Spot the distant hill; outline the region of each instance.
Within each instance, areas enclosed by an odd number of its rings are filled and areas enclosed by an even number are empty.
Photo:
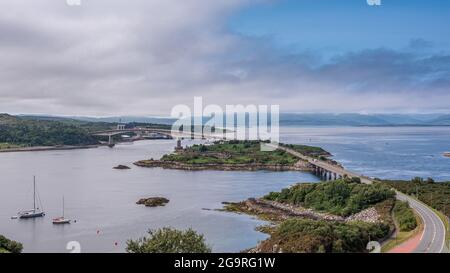
[[[285,126],[450,126],[450,115],[428,114],[372,114],[368,115],[351,113],[335,114],[321,113],[315,114],[282,113],[280,116],[280,125]],[[98,122],[116,123],[120,121],[126,123],[134,122],[137,123],[145,123],[170,125],[177,120],[172,118],[156,117],[130,116],[102,117],[75,117],[67,117],[63,118],[81,121]],[[204,122],[208,121],[208,118],[203,118]]]
[[[439,126],[450,126],[450,115],[434,115],[422,114],[424,115],[416,114],[373,114],[369,115],[357,114],[280,114],[280,124],[285,126],[294,125],[302,125],[319,126],[324,125],[333,126]]]
[[[443,115],[436,118],[431,121],[430,120],[430,124],[435,125],[450,125],[450,114],[448,115]]]
[[[43,146],[66,145],[88,145],[97,144],[98,142],[94,137],[90,135],[87,129],[77,124],[65,123],[60,121],[50,120],[35,120],[13,116],[6,114],[0,114],[0,143],[0,147],[8,147],[8,145],[27,146]]]
[[[280,116],[280,125],[285,126],[450,126],[450,114],[366,114],[345,113],[341,114],[322,113],[316,114],[292,113],[282,113]],[[48,121],[57,121],[69,124],[70,123],[76,125],[85,126],[94,124],[98,125],[102,124],[110,126],[119,122],[128,123],[163,125],[171,125],[177,120],[172,118],[156,117],[132,116],[93,117],[73,116],[68,117],[48,116],[41,116],[21,115],[17,117],[25,119]],[[208,119],[203,118],[205,123]]]
[[[75,120],[79,120],[93,122],[101,122],[116,123],[120,122],[127,123],[132,123],[132,122],[136,123],[159,124],[170,125],[177,120],[172,118],[152,117],[132,116],[128,116],[106,117],[87,117],[77,116],[73,116],[68,118]]]

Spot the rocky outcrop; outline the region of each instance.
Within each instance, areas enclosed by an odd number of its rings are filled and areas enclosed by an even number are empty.
[[[346,220],[342,217],[330,214],[317,212],[311,209],[304,208],[300,206],[296,206],[262,199],[255,199],[251,198],[244,202],[248,209],[252,210],[255,212],[266,214],[278,214],[282,216],[282,218],[297,217],[306,218],[316,220],[341,221]]]
[[[201,164],[189,164],[172,161],[150,160],[143,160],[133,163],[137,166],[142,167],[160,167],[166,169],[174,169],[194,171],[197,170],[212,170],[235,171],[255,171],[259,170],[282,171],[311,171],[311,169],[306,162],[300,161],[293,165],[271,164],[252,163],[244,164],[207,164],[209,163]]]
[[[381,217],[378,212],[374,207],[372,207],[367,209],[366,209],[350,216],[346,218],[346,222],[356,221],[360,221],[370,223],[377,223],[381,221]]]
[[[113,167],[113,169],[124,170],[131,169],[131,168],[125,165],[119,165],[115,167]]]
[[[146,207],[150,207],[165,206],[169,201],[169,199],[162,197],[152,197],[148,198],[142,198],[137,201],[136,204],[141,205],[145,205]]]
[[[333,221],[343,222],[360,221],[370,223],[376,223],[381,222],[381,217],[375,208],[372,207],[352,215],[348,217],[344,217],[328,213],[319,212],[312,209],[305,208],[301,206],[260,199],[251,198],[247,200],[239,203],[229,203],[223,202],[226,206],[226,210],[251,214],[261,216],[266,219],[280,221],[293,217],[308,218],[306,219]]]

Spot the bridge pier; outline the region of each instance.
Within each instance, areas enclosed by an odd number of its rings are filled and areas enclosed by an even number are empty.
[[[323,169],[319,167],[319,171],[318,175],[321,180],[323,180],[324,174],[324,173]]]
[[[339,174],[333,171],[330,171],[326,169],[316,165],[311,164],[312,172],[315,175],[321,179],[319,180],[326,181],[332,181],[337,180],[342,178],[342,175]]]

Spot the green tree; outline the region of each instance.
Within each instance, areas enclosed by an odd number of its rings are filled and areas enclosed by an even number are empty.
[[[1,235],[0,236],[0,253],[1,253],[3,249],[4,251],[12,253],[21,253],[23,248],[22,244],[18,242],[11,240],[10,240],[5,237]]]
[[[150,236],[141,238],[137,240],[128,240],[127,243],[126,251],[130,253],[210,253],[211,249],[205,242],[204,236],[191,229],[183,231],[166,227],[161,229],[147,231]]]

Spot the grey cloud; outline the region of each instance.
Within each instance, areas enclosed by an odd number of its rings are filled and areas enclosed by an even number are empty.
[[[309,51],[301,54],[288,54],[273,47],[269,37],[255,38],[245,37],[228,31],[226,27],[228,16],[243,7],[265,1],[209,0],[178,1],[174,0],[126,1],[96,0],[82,1],[82,7],[68,7],[63,1],[41,0],[17,0],[0,2],[0,106],[1,112],[15,112],[84,115],[153,114],[168,115],[172,106],[181,103],[191,104],[194,96],[203,96],[207,103],[280,104],[283,111],[374,111],[378,109],[407,109],[412,106],[404,100],[420,102],[422,108],[449,108],[448,99],[450,57],[446,55],[425,55],[421,52],[375,49],[341,55],[324,64],[320,52]],[[420,48],[428,46],[426,42],[418,40],[410,43],[409,47]]]

